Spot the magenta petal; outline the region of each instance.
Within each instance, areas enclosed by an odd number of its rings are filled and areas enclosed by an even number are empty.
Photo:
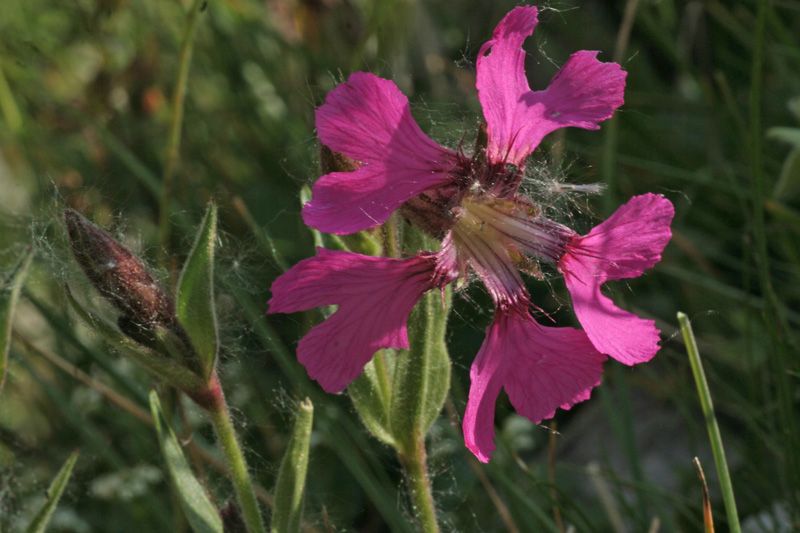
[[[522,48],[522,44],[527,37],[531,35],[538,22],[537,9],[532,6],[522,6],[514,9],[498,24],[491,39],[482,46],[477,59],[477,76],[476,85],[486,121],[489,140],[488,155],[493,162],[507,162],[519,165],[536,146],[526,151],[525,146],[517,146],[520,142],[524,145],[527,139],[519,139],[519,131],[529,127],[526,107],[521,101],[521,97],[531,91],[524,70],[525,53]]]
[[[616,63],[604,63],[597,60],[598,51],[580,51],[573,54],[555,76],[545,91],[532,93],[525,101],[529,106],[544,105],[545,110],[543,118],[548,121],[547,127],[550,131],[563,127],[570,126],[588,129],[599,129],[598,123],[611,117],[614,111],[624,103],[623,95],[627,73]]]
[[[481,462],[488,462],[495,447],[494,436],[495,403],[509,371],[509,362],[504,353],[505,325],[504,315],[496,315],[495,319],[488,329],[486,337],[471,367],[469,396],[463,420],[463,429],[465,444]]]
[[[509,13],[496,28],[492,39],[482,47],[477,62],[477,86],[487,125],[489,139],[488,156],[494,162],[521,165],[526,157],[536,148],[545,135],[557,129],[570,126],[596,130],[599,122],[611,117],[615,109],[622,105],[626,74],[617,63],[603,63],[596,60],[597,52],[583,51],[573,54],[544,91],[531,91],[524,70],[525,54],[521,47],[525,38],[531,34],[537,23],[537,12],[535,7],[518,7]]]
[[[670,224],[675,211],[670,201],[659,195],[647,194],[635,197],[621,207],[608,219],[585,236],[573,239],[559,266],[565,277],[567,287],[571,294],[576,315],[595,347],[600,351],[628,365],[644,362],[652,358],[658,350],[659,332],[655,327],[655,321],[640,318],[615,306],[611,300],[602,294],[600,288],[605,281],[637,276],[660,260],[661,253],[671,237]]]
[[[431,259],[416,256],[404,259],[380,258],[318,248],[318,255],[302,261],[277,279],[272,286],[273,296],[269,303],[269,313],[289,313],[326,305],[337,305],[338,309],[327,320],[311,329],[298,345],[298,360],[306,367],[311,378],[317,380],[328,393],[341,391],[362,372],[363,368],[377,350],[390,347],[408,348],[406,324],[410,311],[423,294],[431,288],[434,263]]]
[[[592,229],[587,235],[576,238],[570,246],[573,250],[572,255],[579,256],[580,260],[592,265],[597,277],[602,277],[603,281],[636,277],[656,264],[661,259],[661,253],[671,237],[670,225],[674,214],[674,207],[669,200],[658,194],[649,193],[632,198],[602,223]]]
[[[593,388],[600,384],[605,356],[595,349],[585,332],[567,327],[544,327],[532,320],[511,319],[508,325],[506,345],[506,353],[512,358],[515,371],[508,374],[505,389],[517,412],[535,423],[553,417],[557,408],[567,410],[577,403],[588,399]]]
[[[659,332],[655,327],[655,321],[643,319],[614,305],[612,301],[601,293],[600,288],[601,284],[589,278],[591,274],[581,266],[572,265],[570,274],[565,276],[567,287],[571,293],[574,309],[579,321],[595,347],[600,351],[627,365],[631,365],[648,361],[658,352]]]
[[[499,313],[487,333],[487,337],[471,369],[471,386],[463,426],[466,445],[483,463],[488,461],[494,448],[494,406],[501,388],[505,388],[511,401],[518,413],[537,423],[554,415],[557,408],[566,409],[589,398],[591,390],[600,383],[603,363],[606,358],[595,349],[584,332],[570,328],[553,328],[539,325],[527,314]]]
[[[303,217],[306,224],[325,232],[342,234],[356,232],[385,222],[394,210],[407,200],[426,190],[450,183],[449,171],[454,167],[457,157],[455,153],[439,146],[424,134],[412,117],[408,101],[393,82],[379,78],[371,74],[358,72],[351,75],[348,81],[337,86],[328,96],[324,105],[316,111],[316,124],[320,141],[333,150],[363,163],[355,172],[334,172],[321,177],[314,185],[312,200],[304,206]]]

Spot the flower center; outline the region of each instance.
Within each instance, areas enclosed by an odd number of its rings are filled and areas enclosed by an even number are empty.
[[[460,263],[471,265],[487,286],[495,301],[502,306],[513,305],[527,299],[527,293],[518,270],[529,264],[528,257],[557,263],[563,254],[570,239],[575,233],[571,230],[542,216],[538,209],[518,198],[510,199],[488,198],[484,196],[465,196],[456,211],[457,219],[452,230],[453,243],[457,249]]]
[[[501,249],[514,250],[522,254],[553,263],[557,263],[563,254],[570,239],[576,235],[574,231],[541,215],[537,208],[518,199],[504,199],[480,197],[465,197],[459,209],[460,216],[453,229],[460,241],[466,242],[484,243],[485,249],[497,252]]]

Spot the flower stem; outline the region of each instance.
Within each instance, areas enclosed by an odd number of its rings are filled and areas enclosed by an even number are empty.
[[[170,130],[167,147],[166,163],[163,175],[159,219],[159,238],[166,263],[167,251],[167,243],[169,239],[169,216],[173,177],[178,155],[181,139],[181,131],[188,77],[191,60],[197,20],[199,12],[206,0],[194,0],[189,11],[180,49],[177,77],[172,98],[172,105],[170,123]]]
[[[407,449],[405,453],[397,453],[405,473],[409,487],[410,494],[413,511],[417,519],[420,531],[424,533],[438,533],[439,531],[430,480],[427,468],[427,456],[423,434],[417,440],[417,444]]]
[[[710,392],[691,325],[685,313],[679,312],[677,316],[686,346],[695,380],[698,390],[702,409],[709,433],[713,454],[717,468],[729,525],[729,530],[733,533],[740,533],[741,530],[730,476],[718,424],[715,415]]]
[[[261,533],[265,532],[253,486],[251,482],[243,452],[238,442],[222,391],[217,385],[217,400],[207,409],[210,415],[224,453],[230,468],[232,479],[238,496],[248,533]],[[215,374],[211,381],[217,383]]]

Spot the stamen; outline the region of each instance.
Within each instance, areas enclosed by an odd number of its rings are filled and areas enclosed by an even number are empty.
[[[524,254],[553,263],[557,263],[565,251],[567,243],[576,235],[571,229],[543,217],[535,207],[521,203],[518,201],[492,198],[487,200],[467,197],[462,202],[463,214],[456,226],[463,226],[472,235],[484,234],[503,248],[514,247]]]

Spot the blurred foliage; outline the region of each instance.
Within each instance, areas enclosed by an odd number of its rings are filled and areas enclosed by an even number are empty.
[[[445,531],[557,530],[562,522],[583,531],[610,531],[616,512],[631,531],[646,531],[657,517],[663,531],[702,531],[702,496],[691,459],[697,454],[706,470],[718,528],[725,530],[725,517],[688,361],[676,330],[678,309],[692,318],[717,409],[745,531],[788,531],[800,521],[800,468],[797,457],[800,391],[796,336],[800,315],[800,190],[784,170],[794,147],[766,136],[767,129],[798,126],[787,104],[800,93],[800,17],[797,3],[648,0],[637,2],[552,2],[541,11],[539,27],[526,44],[530,85],[542,89],[570,53],[582,49],[602,50],[601,60],[619,59],[628,73],[625,107],[598,132],[572,130],[550,136],[534,156],[545,176],[581,183],[607,182],[604,195],[574,205],[575,224],[585,227],[635,193],[662,192],[677,205],[673,239],[658,267],[641,279],[616,285],[616,299],[656,320],[663,333],[663,349],[652,363],[631,369],[608,362],[605,382],[586,403],[556,415],[558,435],[520,419],[505,401],[498,402],[499,447],[491,464],[480,467],[464,447],[460,430],[471,363],[489,319],[486,295],[475,289],[456,294],[448,332],[454,365],[451,401],[431,432],[431,468]],[[208,0],[198,19],[170,217],[172,264],[157,272],[173,285],[209,198],[219,205],[220,240],[216,271],[221,343],[220,368],[258,484],[273,488],[298,401],[308,395],[317,407],[305,504],[307,526],[319,531],[411,531],[398,465],[389,450],[360,426],[348,397],[323,394],[294,359],[293,346],[316,316],[265,316],[268,288],[282,267],[313,254],[313,237],[300,220],[300,189],[319,176],[313,118],[326,93],[353,70],[368,70],[395,81],[408,96],[421,127],[446,145],[468,144],[481,116],[473,81],[476,50],[515,1]],[[40,505],[40,495],[70,452],[79,447],[82,455],[50,524],[51,531],[186,531],[177,501],[171,494],[154,430],[143,413],[152,379],[87,332],[65,304],[63,282],[88,290],[63,243],[62,208],[71,206],[112,231],[151,261],[158,255],[159,183],[164,170],[178,55],[189,2],[145,0],[3,0],[0,14],[0,269],[8,273],[26,245],[37,251],[17,313],[6,385],[0,397],[0,531],[21,531]],[[232,491],[219,470],[210,427],[190,403],[163,390],[166,409],[199,479],[207,479],[221,507]],[[561,322],[572,320],[557,283],[531,285],[533,299]],[[636,8],[628,39],[620,39],[626,7]],[[123,408],[98,382],[130,402]]]

